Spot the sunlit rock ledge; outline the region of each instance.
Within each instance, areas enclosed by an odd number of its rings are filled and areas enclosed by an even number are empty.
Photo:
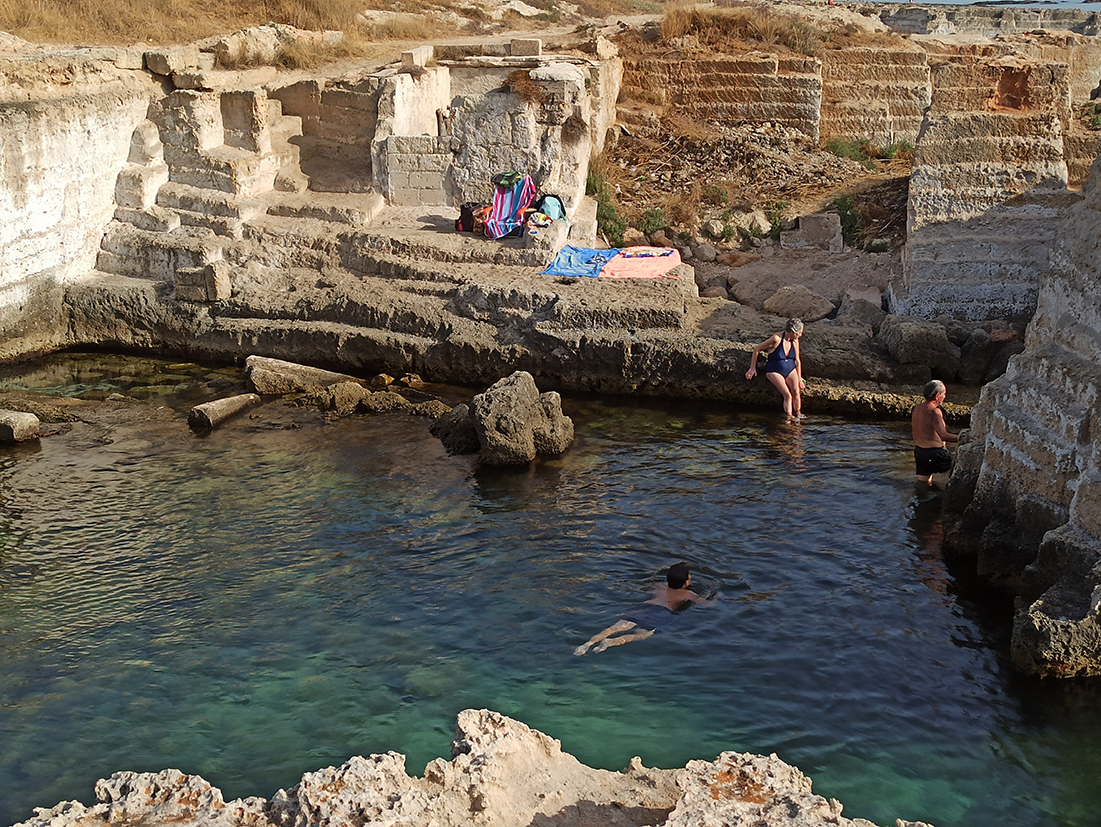
[[[712,825],[876,827],[870,820],[843,818],[841,803],[813,794],[811,780],[776,757],[724,752],[714,761],[690,761],[684,769],[648,769],[635,757],[622,773],[590,768],[561,750],[561,742],[498,713],[483,709],[460,712],[450,762],[440,758],[428,764],[422,778],[406,775],[403,756],[396,752],[349,759],[345,764],[305,774],[297,786],[276,792],[271,799],[252,797],[225,802],[220,791],[199,777],[168,769],[157,773],[119,772],[94,786],[99,803],[88,807],[76,801],[63,802],[50,809],[37,808],[34,817],[14,827],[57,827],[114,824],[231,827],[238,825],[275,825],[282,827],[341,825],[403,827],[522,827],[642,826],[697,827]],[[923,823],[899,820],[895,827],[929,827]]]

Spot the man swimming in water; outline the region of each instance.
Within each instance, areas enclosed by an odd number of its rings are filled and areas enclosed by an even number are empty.
[[[932,380],[924,386],[923,393],[925,400],[914,407],[912,413],[912,430],[916,470],[916,476],[931,485],[934,474],[950,471],[952,464],[952,458],[945,446],[946,442],[958,442],[959,436],[947,430],[941,406],[945,399],[947,392],[945,384],[939,380]]]
[[[574,654],[580,656],[588,651],[601,652],[610,647],[648,638],[673,619],[677,610],[692,603],[708,604],[715,601],[701,597],[690,589],[691,575],[687,563],[680,562],[670,567],[667,572],[667,584],[659,586],[652,599],[624,613],[619,621],[603,630],[588,641],[575,649]]]

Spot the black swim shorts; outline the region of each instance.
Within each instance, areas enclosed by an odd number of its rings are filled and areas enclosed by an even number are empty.
[[[926,477],[936,473],[949,472],[952,466],[952,458],[946,447],[932,448],[924,448],[915,446],[914,452],[917,475]]]

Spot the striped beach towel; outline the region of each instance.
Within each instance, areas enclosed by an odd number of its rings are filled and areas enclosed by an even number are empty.
[[[490,213],[485,222],[485,233],[488,238],[499,239],[521,225],[524,211],[530,204],[538,191],[530,176],[524,175],[511,186],[497,185],[495,189]]]

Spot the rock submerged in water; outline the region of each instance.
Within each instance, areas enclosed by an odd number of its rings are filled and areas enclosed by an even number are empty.
[[[460,405],[434,422],[430,432],[442,441],[451,454],[466,454],[481,451],[481,462],[494,465],[513,465],[531,462],[538,456],[562,454],[572,443],[574,435],[573,421],[562,413],[560,394],[552,391],[540,394],[530,373],[517,371],[473,398],[470,405]]]
[[[842,817],[842,804],[813,793],[810,779],[777,757],[725,752],[714,761],[691,761],[684,769],[647,769],[636,756],[622,773],[590,768],[561,750],[561,742],[494,711],[469,709],[459,713],[449,761],[438,759],[429,763],[421,779],[406,775],[404,755],[394,752],[350,759],[342,765],[308,773],[291,790],[280,790],[269,800],[253,797],[225,802],[220,791],[198,776],[188,776],[175,769],[152,773],[119,772],[94,786],[98,804],[88,807],[74,800],[50,808],[37,808],[32,818],[13,827],[88,827],[124,823],[156,827],[344,827],[350,825],[401,827],[508,827],[530,824],[615,827],[701,827],[708,825],[783,827],[876,827],[872,822]],[[899,819],[896,827],[929,827]]]

